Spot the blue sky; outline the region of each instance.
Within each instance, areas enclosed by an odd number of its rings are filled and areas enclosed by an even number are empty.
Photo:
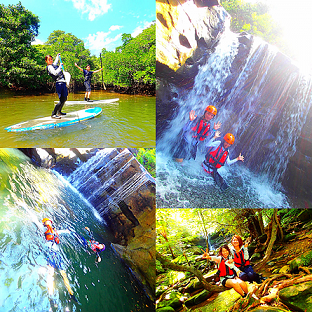
[[[39,0],[20,0],[23,6],[39,17],[40,21],[39,34],[35,40],[39,43],[44,43],[52,31],[57,30],[62,30],[67,33],[71,33],[85,42],[85,47],[90,49],[91,53],[98,56],[103,47],[112,52],[121,42],[121,35],[124,33],[130,34],[134,37],[151,24],[155,19],[155,11],[156,5],[154,0],[139,0],[135,1],[125,0],[49,0],[45,1]],[[18,0],[0,1],[0,3],[6,6],[10,4],[18,4]]]

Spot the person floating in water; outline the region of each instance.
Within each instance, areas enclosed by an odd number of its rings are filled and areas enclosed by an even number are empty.
[[[183,128],[181,136],[179,140],[178,146],[173,155],[176,161],[181,163],[185,159],[196,158],[197,148],[198,144],[206,139],[209,139],[214,133],[214,131],[218,130],[221,126],[220,122],[214,124],[213,130],[209,122],[215,117],[217,113],[217,109],[213,105],[209,105],[205,110],[204,115],[198,118],[194,110],[191,110],[189,114],[189,120]]]
[[[51,116],[53,118],[60,119],[62,115],[66,115],[67,114],[62,112],[62,109],[67,99],[68,93],[68,92],[65,79],[64,74],[62,70],[63,64],[57,65],[59,61],[60,57],[60,53],[58,53],[54,62],[52,56],[50,55],[45,56],[45,60],[47,64],[47,65],[46,69],[48,74],[52,77],[55,82],[56,90],[57,93],[59,98],[59,102],[60,103],[56,104]]]
[[[47,280],[48,288],[49,295],[52,296],[54,292],[54,273],[55,269],[59,270],[60,274],[62,275],[65,286],[71,298],[77,302],[77,299],[75,298],[73,290],[71,289],[69,281],[67,275],[63,266],[63,262],[59,253],[59,249],[60,239],[58,234],[56,230],[53,226],[53,221],[49,218],[44,218],[42,221],[43,224],[47,229],[44,234],[45,236],[46,244],[48,248],[47,258],[48,264],[48,276]]]
[[[236,270],[238,269],[234,265],[233,259],[230,259],[230,248],[226,245],[222,245],[219,250],[219,257],[210,256],[207,249],[202,256],[202,258],[214,261],[218,264],[218,273],[220,277],[221,284],[225,287],[232,288],[237,292],[243,297],[246,297],[248,290],[247,285],[244,281],[237,277]]]
[[[222,141],[212,141],[220,135],[219,130],[214,137],[207,145],[207,150],[206,154],[205,159],[202,164],[204,171],[212,176],[219,187],[223,190],[227,189],[228,185],[226,183],[217,171],[220,168],[226,164],[230,165],[238,161],[244,161],[244,157],[240,153],[238,157],[232,160],[229,157],[229,153],[228,149],[234,143],[235,139],[234,135],[230,133],[225,134]]]
[[[92,231],[87,227],[85,227],[86,230],[89,235],[90,239],[88,240],[86,240],[82,235],[78,235],[81,239],[85,248],[90,248],[96,255],[96,263],[97,263],[101,262],[101,258],[99,254],[103,251],[105,250],[105,245],[100,243],[94,239],[94,237]]]
[[[90,100],[91,92],[91,79],[93,74],[98,72],[104,69],[102,67],[101,69],[94,71],[90,71],[90,67],[89,63],[86,67],[86,69],[83,69],[76,64],[78,63],[75,63],[75,65],[79,70],[83,72],[84,76],[84,84],[86,89],[85,98],[84,100],[90,102],[92,102],[92,100]]]

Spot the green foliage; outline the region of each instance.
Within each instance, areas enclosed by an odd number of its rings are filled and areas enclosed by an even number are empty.
[[[156,152],[155,148],[151,148],[147,149],[143,148],[139,148],[138,151],[137,155],[136,153],[136,158],[144,167],[155,179],[156,177]]]
[[[257,2],[253,3],[240,0],[224,0],[220,2],[224,8],[232,17],[231,22],[231,30],[238,33],[244,31],[256,36],[260,37],[269,43],[273,44],[277,46],[283,50],[285,44],[282,42],[281,37],[282,33],[281,29],[274,21],[272,17],[269,13],[269,8],[266,3]]]
[[[0,3],[0,86],[11,87],[23,87],[36,88],[40,86],[42,73],[41,64],[43,63],[38,60],[37,50],[30,44],[38,34],[39,24],[39,18],[22,6],[21,1],[16,5],[9,5],[7,7]],[[38,75],[40,79],[36,79]]]
[[[156,80],[155,75],[156,53],[156,24],[153,24],[136,37],[132,38],[130,34],[123,34],[122,40],[123,42],[123,46],[117,48],[115,52],[109,52],[104,49],[102,50],[103,66],[105,79],[105,82],[127,87],[136,84],[134,83],[151,84],[155,84]]]

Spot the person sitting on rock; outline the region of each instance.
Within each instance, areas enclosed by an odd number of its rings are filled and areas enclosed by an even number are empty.
[[[209,139],[213,134],[214,130],[218,130],[221,126],[220,122],[214,124],[213,130],[210,124],[210,120],[211,120],[215,117],[217,113],[217,109],[213,105],[209,105],[205,110],[204,115],[198,118],[194,110],[191,110],[189,114],[189,120],[183,128],[181,138],[180,136],[178,146],[175,151],[173,156],[177,162],[183,162],[183,159],[187,159],[196,158],[197,148],[198,144],[208,138]]]
[[[210,256],[207,249],[202,256],[202,258],[214,261],[218,264],[218,273],[220,277],[221,284],[225,287],[230,288],[234,288],[235,291],[239,293],[242,297],[246,297],[248,290],[246,283],[244,281],[237,277],[236,270],[238,269],[234,265],[233,259],[229,259],[230,253],[230,248],[226,245],[222,245],[219,250],[219,257],[214,256]]]
[[[259,284],[263,278],[257,273],[255,272],[250,264],[249,257],[248,248],[249,242],[250,244],[250,239],[247,239],[244,245],[242,238],[238,235],[234,235],[231,240],[231,244],[229,247],[232,255],[234,259],[234,263],[235,265],[239,270],[238,274],[239,278],[243,280],[243,281],[247,281],[252,283],[254,281]]]
[[[213,138],[213,139],[209,141],[206,147],[207,149],[205,159],[202,164],[204,171],[212,176],[219,187],[223,190],[227,189],[228,185],[226,183],[217,171],[220,168],[226,164],[230,165],[238,161],[244,161],[244,157],[240,153],[238,157],[232,160],[229,157],[229,147],[234,144],[235,139],[234,135],[230,133],[225,134],[222,141],[215,141],[213,140],[220,136],[220,132],[218,130]]]

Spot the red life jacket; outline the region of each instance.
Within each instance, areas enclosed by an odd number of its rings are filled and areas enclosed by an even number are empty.
[[[104,250],[105,248],[105,247],[102,249],[99,248],[99,242],[98,242],[94,240],[89,240],[90,245],[90,249],[91,248],[93,252],[100,252]]]
[[[218,271],[219,276],[222,277],[230,276],[235,274],[234,271],[225,264],[225,260],[222,256],[221,261],[219,264]]]
[[[45,235],[46,240],[50,241],[54,241],[57,244],[61,243],[60,242],[58,234],[55,229],[51,228],[53,227],[49,225],[45,225],[47,226],[47,231],[44,233]]]
[[[213,151],[212,152],[213,147],[210,147],[207,152],[205,158],[206,158],[204,162],[207,166],[214,167],[218,169],[219,168],[224,165],[226,160],[228,156],[228,150],[223,148],[221,143],[217,149]]]
[[[210,128],[210,123],[208,122],[204,122],[203,119],[199,120],[195,126],[190,129],[195,132],[192,136],[192,137],[201,140],[199,141],[204,141],[207,136],[208,136]]]
[[[236,267],[241,268],[239,267],[250,265],[250,261],[249,260],[245,260],[244,257],[244,253],[242,248],[238,253],[235,250],[234,253],[234,262]]]

